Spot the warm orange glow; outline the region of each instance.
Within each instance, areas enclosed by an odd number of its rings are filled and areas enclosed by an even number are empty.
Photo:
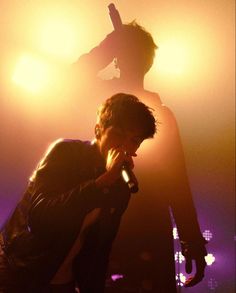
[[[158,60],[157,64],[158,68],[159,71],[165,74],[173,74],[175,75],[186,74],[189,69],[190,55],[190,53],[189,55],[191,49],[187,43],[182,40],[172,37],[174,38],[166,38],[161,44],[159,49],[158,50]]]
[[[63,61],[70,63],[76,60],[78,56],[79,44],[78,34],[78,30],[75,24],[71,21],[69,17],[59,17],[50,16],[48,20],[41,22],[39,30],[40,30],[39,35],[39,45],[42,51],[54,57],[59,58]]]
[[[20,58],[20,59],[16,65],[14,73],[12,77],[12,79],[14,82],[30,92],[35,93],[43,89],[48,83],[50,78],[50,74],[49,66],[43,61],[38,58],[35,57],[30,55],[25,55]]]

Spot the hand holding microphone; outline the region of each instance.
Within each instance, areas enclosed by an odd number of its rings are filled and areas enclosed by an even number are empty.
[[[138,184],[137,180],[128,163],[126,162],[124,162],[122,166],[121,173],[121,175],[125,183],[127,183],[127,184],[129,188],[131,193],[135,193],[138,192]],[[125,151],[125,155],[127,155],[126,153]]]
[[[108,6],[110,18],[114,29],[116,31],[120,30],[122,27],[122,21],[120,15],[118,11],[113,3],[110,3]]]
[[[121,158],[121,163],[122,161],[121,169],[119,169],[119,173],[121,176],[123,180],[128,186],[131,193],[135,193],[138,192],[138,182],[132,170],[134,166],[134,164],[132,158],[132,156],[127,152],[122,149],[120,150]],[[132,155],[135,156],[136,156],[136,154]]]
[[[136,193],[138,190],[138,183],[136,178],[133,172],[132,171],[133,165],[133,161],[131,155],[129,155],[122,149],[124,148],[111,148],[108,152],[106,162],[106,169],[107,171],[99,177],[96,181],[98,187],[105,187],[110,186],[113,184],[121,177],[128,186],[130,190],[131,193]]]
[[[87,54],[83,55],[79,60],[81,66],[88,64],[89,68],[92,68],[92,74],[95,74],[106,67],[109,64],[117,57],[117,51],[120,45],[123,41],[122,32],[122,23],[120,15],[118,11],[113,3],[108,5],[110,19],[114,30],[106,36],[104,40],[100,42],[100,44],[94,48]]]

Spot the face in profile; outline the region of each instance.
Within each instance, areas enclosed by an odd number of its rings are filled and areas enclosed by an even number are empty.
[[[109,127],[101,131],[100,137],[97,139],[99,144],[101,154],[105,158],[107,157],[108,151],[112,148],[121,148],[125,150],[128,154],[132,156],[136,156],[136,152],[138,149],[143,140],[141,131],[137,129],[131,130],[125,130],[119,127],[111,126],[109,126]]]

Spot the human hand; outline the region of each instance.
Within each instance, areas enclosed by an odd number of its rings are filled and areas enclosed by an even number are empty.
[[[118,31],[113,31],[107,35],[103,41],[99,44],[98,48],[106,54],[109,58],[110,59],[115,59],[113,58],[117,57],[117,52],[122,42],[122,30]]]
[[[124,164],[128,165],[130,169],[133,169],[134,167],[132,156],[125,151],[122,147],[118,147],[120,148],[112,148],[108,151],[106,163],[106,168],[108,172],[116,173],[117,177],[121,176],[120,175],[121,169]]]
[[[194,276],[189,277],[186,281],[184,285],[184,287],[190,287],[194,286],[201,281],[204,277],[204,275],[206,264],[204,256],[201,256],[194,260],[195,262],[196,270],[196,272]],[[186,262],[185,269],[188,274],[190,274],[192,271],[192,263],[193,259],[189,258],[191,257],[186,257]]]
[[[193,268],[192,263],[194,260],[195,264],[196,271],[195,275],[188,278],[184,285],[186,287],[191,287],[195,285],[201,281],[204,277],[204,274],[206,265],[205,256],[207,255],[207,251],[206,250],[205,245],[208,241],[203,240],[203,242],[199,244],[192,243],[192,244],[182,241],[181,244],[182,249],[182,253],[185,257],[186,262],[185,267],[186,272],[189,274],[192,272],[192,268]]]
[[[136,154],[131,155],[126,153],[123,148],[119,147],[120,148],[111,148],[108,152],[106,160],[106,169],[107,171],[98,178],[97,177],[96,183],[98,187],[103,187],[112,185],[121,175],[121,170],[123,165],[126,164],[130,167],[129,168],[133,169],[134,165],[132,158],[132,156],[135,156]]]

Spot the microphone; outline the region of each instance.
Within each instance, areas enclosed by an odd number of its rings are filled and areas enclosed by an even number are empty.
[[[114,29],[116,31],[121,29],[122,27],[122,21],[120,15],[118,11],[113,3],[110,3],[108,6],[110,18]]]
[[[121,170],[121,175],[125,183],[127,183],[128,186],[131,193],[137,193],[139,189],[138,186],[137,181],[136,183],[133,179],[134,175],[132,171],[128,165],[127,163],[124,163]]]

